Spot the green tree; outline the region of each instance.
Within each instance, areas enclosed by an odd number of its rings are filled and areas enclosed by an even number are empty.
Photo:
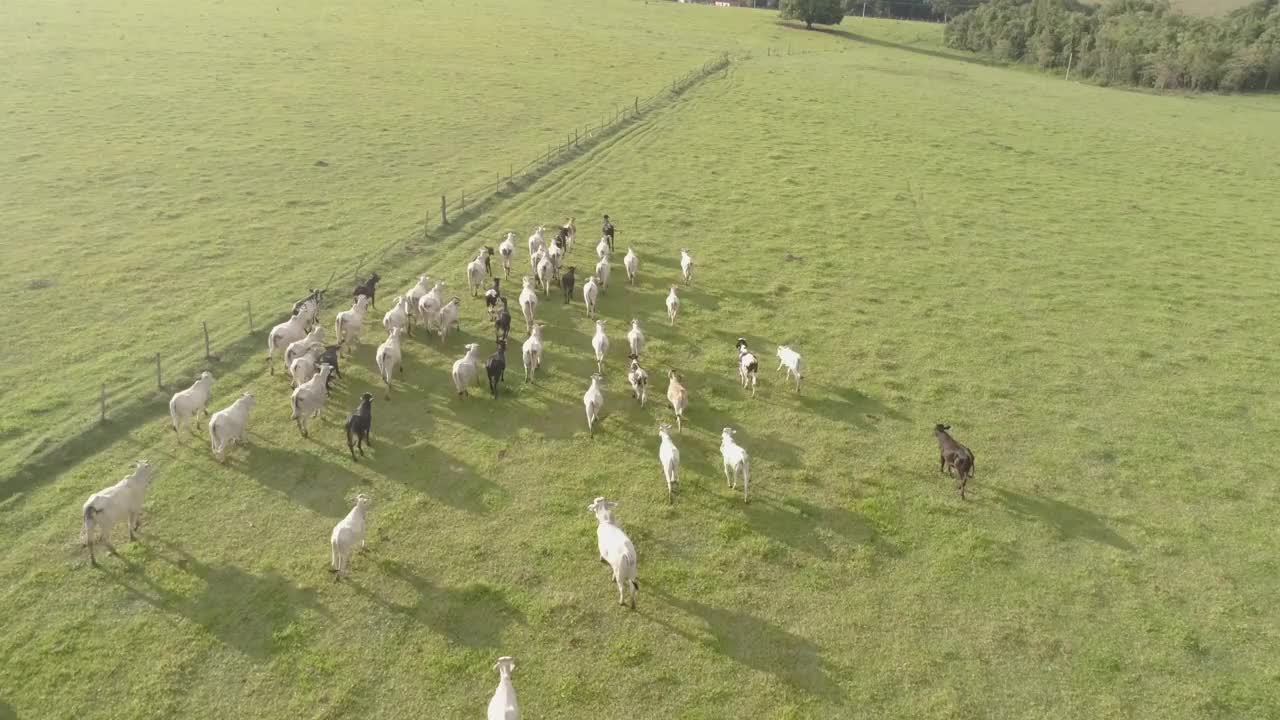
[[[812,29],[814,24],[835,25],[840,23],[845,13],[845,7],[844,0],[781,0],[780,7],[782,19],[793,19],[805,21],[807,29]]]

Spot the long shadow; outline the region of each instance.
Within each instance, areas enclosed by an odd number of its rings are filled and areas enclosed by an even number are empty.
[[[771,622],[739,610],[718,608],[690,599],[677,598],[664,592],[661,588],[645,586],[648,592],[671,606],[698,618],[706,624],[709,636],[690,633],[669,622],[661,612],[644,613],[645,617],[692,642],[698,643],[721,655],[753,670],[771,675],[795,689],[837,704],[845,702],[845,692],[834,680],[832,671],[821,655],[821,648],[813,641],[790,632]]]
[[[140,394],[139,399],[108,407],[108,421],[96,424],[87,430],[35,452],[29,460],[25,461],[6,479],[0,483],[0,506],[11,498],[52,480],[64,472],[121,440],[146,423],[156,421],[167,414],[169,394],[175,387],[189,384],[191,376],[199,373],[186,372],[171,375],[170,385],[163,390],[149,390]],[[224,373],[256,358],[260,363],[262,349],[265,344],[262,332],[245,337],[223,349],[221,362],[211,366],[215,375],[221,374],[218,368],[225,368]]]
[[[1039,522],[1053,529],[1063,539],[1080,538],[1109,545],[1127,552],[1134,552],[1137,548],[1108,526],[1106,518],[1091,511],[1054,499],[1030,496],[999,488],[993,488],[996,499],[1011,514],[1024,520]]]
[[[776,299],[773,295],[760,291],[756,291],[741,289],[725,288],[717,291],[720,295],[731,298],[750,305],[765,305],[771,303]],[[742,334],[733,336],[731,342],[736,341],[736,337],[743,336],[748,338],[753,350],[760,352],[759,348],[765,348],[765,341],[759,338]],[[716,330],[717,335],[730,336],[727,332]]]
[[[669,272],[659,273],[651,273],[651,275],[660,275],[664,277],[671,276],[670,282],[679,282],[681,277],[680,258],[679,249],[677,248],[669,252],[655,253],[651,252],[646,253],[645,248],[641,247],[638,252],[640,262],[639,277],[643,279],[645,275],[645,268],[657,266],[665,269]],[[695,275],[697,270],[695,256]],[[621,253],[625,256],[625,247]]]
[[[776,353],[777,343],[767,338],[747,332],[713,329],[713,334],[719,338],[719,342],[736,361],[736,345],[739,338],[745,339],[748,344],[748,349],[756,356],[760,366],[760,377],[762,381],[767,378],[767,370],[772,369],[768,367],[771,360],[775,369],[777,362]],[[725,294],[742,296],[748,293],[731,291]],[[757,302],[753,300],[749,302]]]
[[[18,720],[18,715],[11,705],[0,698],[0,720]]]
[[[232,450],[226,466],[261,484],[285,495],[315,512],[334,518],[344,517],[350,509],[349,501],[355,487],[363,482],[355,473],[346,447],[327,449],[324,457],[311,453],[302,453],[275,447],[263,438],[250,433],[251,444]],[[313,439],[318,435],[313,426]]]
[[[648,295],[651,299],[644,302],[655,305],[660,312],[663,321],[666,321],[665,298],[673,284],[683,287],[678,262],[673,262],[673,270],[656,270],[652,268],[646,273],[644,267],[640,269],[636,284],[627,288],[638,295]]]
[[[801,393],[795,395],[793,383],[788,387],[789,395],[794,393],[796,401],[809,412],[858,428],[874,427],[878,422],[886,418],[901,420],[907,419],[902,413],[855,389],[823,385],[815,383],[804,383]],[[778,374],[778,382],[786,383],[785,376]]]
[[[532,430],[547,439],[564,439],[572,436],[582,428],[577,424],[583,418],[581,402],[546,387],[547,366],[545,362],[538,376],[539,382],[524,383],[523,370],[508,368],[506,379],[499,387],[499,397],[495,399],[490,393],[486,384],[484,388],[474,388],[468,397],[453,396],[442,409],[441,416],[468,427],[477,432],[499,440],[514,438],[522,430]],[[580,388],[584,393],[588,385],[585,381]],[[593,360],[589,365],[593,373],[595,368]],[[551,417],[559,421],[547,422]]]
[[[482,368],[464,398],[454,392],[451,378],[446,373],[442,381],[443,395],[432,407],[439,409],[441,417],[447,417],[496,438],[509,438],[523,428],[539,427],[550,412],[563,412],[566,405],[558,394],[545,387],[550,379],[562,374],[581,379],[581,387],[584,392],[595,367],[588,336],[573,328],[551,323],[543,318],[545,324],[543,333],[544,355],[534,383],[525,383],[521,346],[527,338],[523,332],[513,332],[508,341],[506,356],[506,371],[498,390],[499,397],[495,400],[490,392],[486,373]],[[480,343],[482,361],[487,359],[496,347],[491,339]],[[546,430],[552,435],[563,429],[547,426]],[[530,400],[555,408],[530,406]]]
[[[673,441],[680,451],[682,478],[686,475],[688,470],[701,477],[706,478],[706,484],[713,489],[719,488],[725,483],[718,439],[713,440],[695,433],[687,431],[683,433],[674,432],[674,422],[670,421],[673,428]],[[682,484],[692,484],[693,478],[686,482],[682,480]]]
[[[586,417],[582,412],[581,396],[565,396],[537,383],[530,383],[521,390],[521,395],[537,405],[521,407],[524,412],[520,417],[520,427],[533,429],[542,437],[549,439],[569,439],[586,428]],[[605,410],[604,419],[608,417],[617,406],[611,405],[612,409]],[[582,386],[582,392],[587,392],[585,382]],[[548,422],[549,418],[558,419]]]
[[[625,342],[625,334],[629,330],[632,318],[640,320],[642,330],[646,335],[660,327],[668,327],[668,321],[665,306],[665,293],[632,291],[625,296],[604,298],[600,303],[598,310],[601,318],[607,321],[611,335],[615,332]]]
[[[481,476],[473,466],[424,441],[405,447],[389,445],[383,452],[383,457],[399,470],[390,478],[407,486],[420,490],[441,502],[469,513],[480,514],[487,511],[486,496],[503,493],[501,486]]]
[[[834,554],[828,543],[817,531],[822,528],[836,535],[842,543],[859,545],[882,544],[877,538],[873,525],[862,516],[836,506],[820,507],[796,498],[787,498],[779,502],[767,497],[760,497],[744,507],[745,513],[750,520],[752,528],[798,551],[825,560],[831,559]]]
[[[697,283],[697,277],[695,273],[695,283],[687,286],[681,283],[677,293],[681,301],[681,315],[685,314],[686,310],[695,307],[700,310],[717,310],[721,307],[718,297],[702,289]]]
[[[288,627],[302,611],[315,611],[327,616],[330,612],[319,602],[316,591],[299,587],[282,575],[272,570],[263,575],[255,575],[233,566],[218,567],[205,564],[181,548],[162,539],[147,536],[141,541],[144,557],[154,557],[168,562],[181,571],[199,579],[204,587],[193,595],[175,592],[161,586],[148,576],[146,564],[129,565],[124,573],[104,571],[104,576],[136,597],[167,613],[178,614],[199,625],[222,642],[258,662],[268,661],[276,649],[275,633]],[[265,616],[260,609],[266,604],[273,610]]]
[[[803,466],[803,449],[799,446],[784,439],[776,432],[753,434],[748,434],[739,429],[734,439],[747,448],[752,457],[765,460],[779,467],[796,468]]]
[[[1000,63],[986,59],[924,48],[860,35],[838,28],[825,28],[815,27],[812,31],[821,33],[868,45],[901,50],[912,53],[940,59],[958,61],[970,64],[988,67],[1001,67]],[[806,28],[792,24],[779,22],[778,26],[798,30],[805,30]]]
[[[676,368],[679,375],[689,394],[690,400],[686,416],[686,427],[699,428],[718,439],[724,427],[730,427],[742,433],[739,422],[719,406],[723,404],[751,400],[749,391],[743,391],[736,381],[736,376],[730,377],[731,369],[719,374],[697,370]],[[665,403],[665,394],[668,381],[664,371],[661,380],[662,399]]]
[[[711,373],[695,370],[684,371],[678,370],[681,379],[689,393],[690,401],[685,417],[685,433],[691,429],[695,432],[701,431],[714,440],[717,447],[723,429],[727,427],[735,430],[737,438],[744,443],[750,434],[734,417],[720,407],[727,403],[750,400],[749,392],[744,393],[736,383]],[[667,379],[664,375],[661,384],[661,402],[669,408],[665,395]]]
[[[501,645],[505,628],[512,623],[524,625],[526,621],[522,612],[508,601],[501,591],[480,581],[460,588],[438,586],[405,565],[393,560],[383,560],[378,563],[379,568],[389,576],[407,583],[416,591],[417,596],[412,603],[402,603],[387,599],[357,579],[349,583],[356,591],[389,610],[425,624],[438,634],[447,637],[452,643],[470,648],[495,648]]]
[[[466,353],[465,345],[474,343],[479,345],[479,353],[482,361],[494,351],[495,341],[491,324],[470,322],[462,325],[460,329],[452,330],[442,344],[438,335],[433,335],[429,343],[422,343],[432,347],[447,358],[450,365]],[[376,367],[371,360],[369,367]]]
[[[580,379],[581,388],[585,392],[591,374],[597,371],[591,340],[594,333],[594,322],[588,332],[586,323],[581,326],[561,325],[544,327],[544,355],[542,371],[548,374],[565,375]],[[622,366],[615,351],[619,342],[625,343],[625,337],[616,331],[615,322],[606,322],[606,333],[611,341],[605,369],[621,370]]]

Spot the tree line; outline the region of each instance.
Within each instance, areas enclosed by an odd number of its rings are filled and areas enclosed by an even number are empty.
[[[1070,74],[1092,79],[1104,85],[1125,85],[1167,90],[1251,92],[1280,90],[1280,0],[1258,0],[1223,17],[1197,18],[1174,12],[1168,0],[1108,0],[1097,7],[1070,0],[992,0],[951,19],[944,30],[946,46],[984,54],[1003,60],[1036,64],[1043,68],[1070,68]]]
[[[899,19],[924,20],[943,22],[951,15],[976,6],[981,0],[753,0],[757,8],[776,8],[782,11],[784,18],[803,21],[811,27],[815,24],[832,25],[839,24],[843,16],[891,17]]]

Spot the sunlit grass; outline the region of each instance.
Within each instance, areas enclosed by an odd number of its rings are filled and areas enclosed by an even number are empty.
[[[108,446],[0,499],[0,526],[14,542],[0,564],[2,702],[20,717],[478,717],[496,682],[495,656],[517,657],[516,686],[527,717],[1000,717],[1005,718],[1266,717],[1277,712],[1275,491],[1267,448],[1279,415],[1267,394],[1275,344],[1277,147],[1273,98],[1169,98],[1110,91],[943,57],[909,25],[848,22],[848,36],[779,30],[765,14],[726,10],[713,18],[834,52],[746,59],[390,269],[381,306],[420,272],[442,277],[462,296],[464,261],[507,228],[519,229],[517,268],[527,267],[523,238],[534,224],[573,214],[580,219],[579,269],[591,262],[596,218],[607,211],[641,258],[641,283],[626,288],[619,269],[601,304],[615,343],[606,371],[607,415],[595,439],[588,437],[580,403],[591,370],[589,324],[581,304],[544,300],[548,359],[538,384],[524,385],[514,342],[502,398],[453,396],[447,370],[467,341],[493,347],[481,302],[466,300],[462,336],[408,342],[404,383],[374,405],[374,451],[359,465],[347,457],[340,421],[375,382],[373,328],[310,441],[289,423],[286,384],[254,360],[218,368],[215,408],[250,388],[258,397],[249,446],[220,468],[202,437],[175,438],[156,410]],[[92,571],[75,539],[80,503],[144,455],[159,467],[142,539]],[[639,612],[623,611],[596,553],[590,498],[607,495],[640,552]],[[669,507],[657,460],[657,423],[664,421],[662,373],[676,367],[691,390],[690,425],[678,437],[685,483]],[[352,582],[334,584],[326,570],[328,533],[358,491],[374,496],[368,552],[354,558]],[[931,426],[942,420],[976,453],[977,475],[966,503],[938,473]],[[626,395],[623,328],[633,316],[645,325],[655,402],[643,411]],[[734,426],[754,461],[752,504],[725,488],[717,446],[721,427]],[[662,302],[686,246],[698,263],[678,325],[668,328]],[[734,340],[741,335],[762,355],[764,386],[753,401],[736,386]],[[812,371],[800,396],[774,376],[773,346],[785,341],[803,353]],[[139,265],[166,252],[139,239],[134,260],[157,304],[182,289]],[[261,255],[263,274],[286,255],[247,241],[235,251]],[[121,305],[146,313],[146,300],[114,284]],[[31,324],[55,325],[75,307],[32,314]],[[346,195],[275,178],[281,192],[304,186],[318,198]],[[622,2],[607,12],[642,13],[644,5]],[[529,65],[527,88],[549,81]],[[582,34],[611,15],[583,17]],[[137,326],[162,338],[165,324]]]

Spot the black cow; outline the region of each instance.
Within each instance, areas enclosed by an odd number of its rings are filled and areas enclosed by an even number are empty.
[[[360,404],[356,409],[347,419],[345,425],[348,446],[353,460],[358,462],[355,451],[358,447],[361,457],[365,455],[364,448],[366,444],[372,447],[370,436],[372,418],[371,414],[372,394],[366,392],[362,395]]]

